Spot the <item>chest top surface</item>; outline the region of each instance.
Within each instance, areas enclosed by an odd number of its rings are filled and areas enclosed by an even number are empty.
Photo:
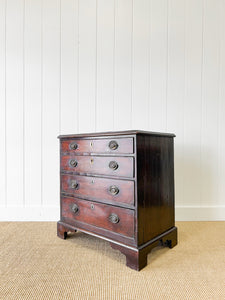
[[[175,134],[171,133],[153,132],[149,131],[137,130],[128,130],[124,131],[111,131],[103,132],[87,133],[71,134],[63,135],[59,135],[58,138],[62,139],[66,138],[70,138],[93,137],[103,137],[118,136],[137,135],[141,135],[146,134],[144,135],[160,136],[171,137],[175,137]]]

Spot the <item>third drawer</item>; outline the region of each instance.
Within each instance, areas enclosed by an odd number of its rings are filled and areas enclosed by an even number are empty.
[[[100,178],[88,176],[70,175],[65,175],[61,174],[61,192],[67,194],[81,197],[102,202],[111,203],[117,205],[121,204],[127,206],[134,206],[134,181],[121,180],[104,178]]]

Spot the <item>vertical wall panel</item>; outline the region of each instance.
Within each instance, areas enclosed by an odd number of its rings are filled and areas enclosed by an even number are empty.
[[[12,0],[7,0],[6,21],[6,102],[6,145],[7,155],[6,159],[7,169],[7,175],[6,179],[7,189],[7,206],[23,206],[23,188],[24,184],[23,179],[23,95],[23,54],[24,22],[24,6],[23,0],[14,1]]]
[[[180,205],[183,201],[183,169],[184,165],[183,148],[183,126],[184,112],[183,108],[184,98],[184,86],[185,62],[184,58],[185,48],[185,0],[170,0],[168,8],[168,79],[167,112],[167,132],[176,132],[175,147],[175,159],[176,203]]]
[[[224,219],[225,179],[225,117],[225,2],[221,0],[48,0],[38,1],[10,0],[1,0],[0,5],[0,165],[0,220],[56,220],[59,216],[59,145],[57,134],[114,130],[137,129],[172,132],[176,133],[175,144],[175,174],[177,219],[194,220],[207,220]]]
[[[201,1],[190,0],[186,2],[186,13],[185,36],[185,82],[184,120],[184,129],[183,170],[179,170],[184,174],[184,179],[183,202],[187,205],[199,205],[201,202],[201,192],[199,186],[199,180],[201,177],[201,169],[200,165],[201,159],[201,103],[202,91],[201,87],[202,75],[202,32],[203,10],[203,5]]]
[[[218,112],[219,82],[219,14],[219,1],[211,1],[207,0],[204,2],[203,37],[203,77],[202,85],[203,93],[202,97],[203,102],[202,105],[202,142],[201,146],[202,151],[201,168],[202,200],[205,205],[209,204],[211,205],[217,203],[218,199]]]
[[[42,83],[43,87],[42,110],[42,188],[42,202],[44,206],[58,205],[59,201],[59,146],[57,136],[59,133],[59,126],[60,84],[60,1],[51,0],[47,1],[43,1],[43,27],[42,31],[43,39],[43,74]]]
[[[79,117],[78,110],[78,0],[65,0],[61,2],[61,134],[65,134],[77,132],[78,128]]]
[[[115,0],[115,85],[114,116],[114,129],[119,130],[130,129],[132,122],[131,118],[132,112],[132,101],[131,103],[132,95],[132,30],[133,8],[132,1],[128,0]]]
[[[99,131],[109,130],[107,131],[113,130],[114,115],[113,111],[114,107],[114,49],[115,44],[114,35],[115,31],[114,22],[114,16],[115,2],[111,0],[99,0],[97,8],[97,73],[97,89],[96,93],[97,97],[96,101],[96,130]]]
[[[148,130],[148,112],[149,104],[148,106],[149,98],[149,52],[150,20],[150,0],[134,0],[133,3],[133,59],[132,84],[132,90],[133,88],[132,97],[132,126],[135,130],[140,128],[144,130]]]
[[[225,140],[224,136],[225,124],[225,72],[225,1],[221,0],[220,3],[220,30],[219,28],[220,35],[220,47],[219,51],[220,59],[219,69],[220,67],[219,80],[219,104],[218,111],[219,109],[218,121],[219,119],[218,127],[219,155],[218,160],[219,170],[218,187],[219,185],[218,205],[224,205],[225,201],[224,202],[225,196],[225,186],[224,182],[225,178]]]
[[[5,144],[6,141],[5,130],[5,82],[5,46],[5,38],[6,38],[5,34],[6,26],[5,22],[6,14],[5,16],[6,10],[6,0],[0,2],[0,137],[1,141],[0,146],[0,164],[1,168],[0,177],[0,206],[5,206],[6,204],[6,187],[5,189],[6,179],[5,177],[6,173],[6,166],[5,159],[6,161]]]
[[[95,117],[96,91],[96,1],[92,0],[83,0],[79,2],[79,117],[79,132],[90,132],[95,131],[96,121]]]
[[[41,112],[42,107],[41,99],[42,91],[41,52],[42,43],[41,39],[42,17],[42,4],[40,0],[25,1],[25,17],[24,48],[24,113],[25,111],[24,118],[24,172],[25,178],[24,187],[25,187],[24,194],[25,206],[41,206],[41,126]]]
[[[168,51],[168,30],[167,26],[168,18],[168,1],[161,0],[155,1],[156,0],[152,1],[151,0],[150,15],[150,79],[149,83],[150,87],[150,94],[149,117],[149,126],[150,130],[155,131],[166,131],[167,109],[167,73],[168,59],[167,55]]]

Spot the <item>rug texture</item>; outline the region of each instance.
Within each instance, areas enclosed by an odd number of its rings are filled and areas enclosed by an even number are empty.
[[[105,299],[172,299],[196,299],[225,300],[225,222],[177,222],[178,232],[178,245],[172,249],[159,247],[155,248],[148,256],[148,266],[139,272],[129,269],[125,264],[125,257],[118,251],[111,248],[108,242],[82,233],[70,234],[66,240],[59,239],[56,235],[56,223],[50,222],[1,222],[0,227],[0,299]]]

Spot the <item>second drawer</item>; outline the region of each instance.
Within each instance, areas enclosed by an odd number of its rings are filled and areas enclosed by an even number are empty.
[[[84,174],[97,174],[115,176],[132,177],[134,176],[133,157],[128,157],[92,156],[84,156],[66,155],[61,157],[61,169],[67,171],[79,173]]]
[[[134,206],[134,182],[132,181],[118,180],[114,179],[100,178],[87,176],[71,175],[65,175],[61,174],[61,192],[75,196],[78,196],[86,198],[103,202],[106,202],[114,204],[122,204],[126,206]]]

